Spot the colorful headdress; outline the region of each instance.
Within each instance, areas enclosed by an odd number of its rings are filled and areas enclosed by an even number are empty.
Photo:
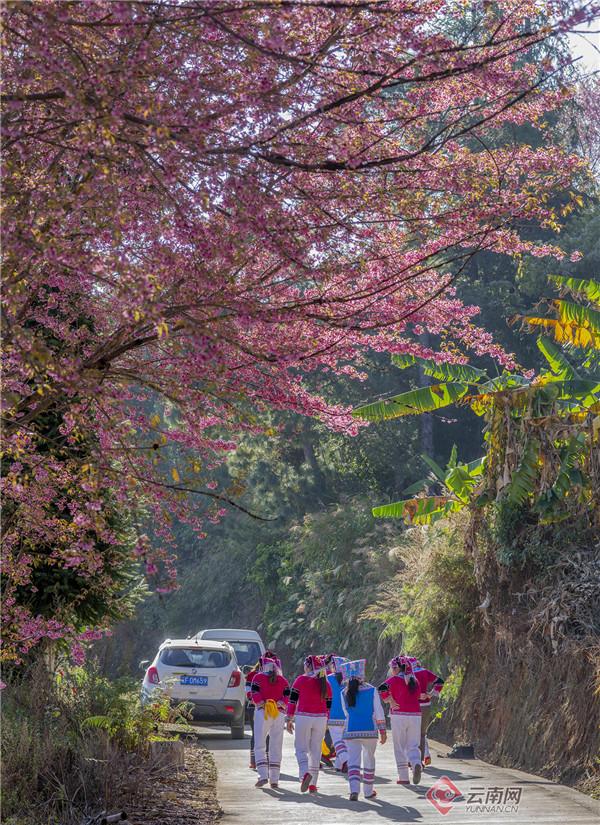
[[[305,667],[312,672],[312,675],[317,676],[326,675],[327,669],[326,656],[320,655],[310,655],[305,658],[304,663]]]
[[[281,673],[282,667],[280,659],[271,651],[266,651],[259,659],[259,668],[264,673],[268,673],[274,671]]]
[[[345,682],[355,678],[364,681],[366,672],[366,659],[359,659],[361,660],[348,661],[341,663],[339,670],[340,671]]]
[[[337,656],[333,653],[326,655],[325,660],[328,673],[335,673],[339,672],[340,665],[344,663],[350,661],[345,657]]]
[[[413,672],[415,664],[417,661],[414,657],[410,657],[403,655],[398,656],[394,657],[390,660],[389,665],[390,668],[395,668],[404,669],[405,673],[411,675]]]
[[[334,656],[333,658],[334,672],[341,672],[341,666],[344,664],[349,662],[350,660],[345,657],[338,656]]]

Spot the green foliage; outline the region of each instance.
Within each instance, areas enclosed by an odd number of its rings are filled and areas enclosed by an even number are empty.
[[[534,328],[544,328],[553,334],[555,340],[562,345],[570,345],[581,349],[600,350],[600,290],[597,282],[592,280],[560,278],[551,279],[558,285],[571,292],[580,300],[576,303],[562,299],[554,300],[552,306],[557,317],[553,318],[525,315],[522,319],[524,323]],[[587,304],[580,303],[581,299],[587,299]]]
[[[585,450],[586,446],[584,433],[579,432],[573,435],[569,438],[567,442],[559,447],[560,461],[559,471],[549,493],[556,499],[565,499],[568,494],[573,491],[575,487],[581,486],[585,483],[582,474],[579,468],[579,464],[582,454]]]
[[[569,292],[576,296],[586,298],[593,303],[600,304],[600,283],[594,280],[589,279],[573,278],[562,276],[550,275],[549,280],[564,290]]]
[[[409,391],[395,396],[358,407],[352,412],[356,417],[370,421],[377,421],[388,420],[407,415],[429,412],[446,407],[454,403],[464,396],[468,390],[468,384],[457,382],[450,382],[442,384],[436,384]]]
[[[442,701],[446,707],[455,702],[459,697],[463,682],[465,670],[460,666],[456,666],[445,680],[443,691],[441,695]]]
[[[426,479],[410,486],[410,492],[419,492],[418,496],[374,508],[373,514],[378,517],[404,518],[408,525],[430,524],[466,506],[481,507],[500,495],[516,505],[530,504],[544,521],[565,518],[565,506],[579,505],[595,495],[597,469],[590,456],[597,429],[589,414],[600,402],[600,377],[590,372],[591,358],[584,359],[577,369],[567,357],[564,350],[542,336],[536,344],[551,368],[527,382],[523,376],[506,374],[492,379],[479,369],[470,376],[478,392],[467,399],[476,413],[485,416],[489,428],[486,434],[487,454],[470,465],[457,463],[455,445],[445,471],[431,458],[424,457],[441,489],[432,493]],[[573,346],[600,348],[600,337],[597,343],[589,337],[597,332],[595,315],[600,315],[594,308],[561,301],[554,301],[563,329],[561,336]],[[462,366],[444,365],[439,372],[434,362],[410,356],[394,356],[395,365],[403,368],[419,364],[430,375],[455,377],[461,374]],[[411,393],[357,408],[357,415],[375,420],[385,414],[385,405],[398,404]],[[577,294],[596,295],[595,282],[577,281],[568,283]],[[581,326],[578,340],[569,334],[569,323]],[[423,393],[458,385],[446,384],[413,391]],[[524,320],[530,324],[544,321],[525,316]],[[574,488],[585,491],[582,495],[572,493]],[[422,404],[421,413],[432,409]],[[479,478],[485,471],[485,478],[481,484]],[[590,344],[581,330],[587,331]],[[567,432],[574,427],[579,429],[575,433]],[[442,406],[449,402],[447,396]]]
[[[600,334],[600,312],[594,308],[563,300],[558,300],[554,302],[558,310],[560,319],[565,323],[573,323],[589,329],[593,333]]]
[[[535,438],[532,437],[527,440],[518,466],[512,475],[511,482],[508,486],[507,497],[510,502],[517,505],[521,505],[525,503],[535,488],[535,483],[540,473],[539,456],[540,442]]]
[[[572,517],[547,524],[533,513],[527,503],[517,504],[506,498],[501,498],[490,511],[485,530],[488,534],[497,559],[504,568],[519,571],[525,571],[531,575],[538,574],[549,569],[561,555],[568,555],[572,551],[576,554],[583,548],[593,548],[595,541],[596,529],[584,516]]]
[[[456,445],[453,446],[445,471],[429,456],[423,454],[422,458],[432,471],[432,476],[417,482],[404,492],[417,492],[430,488],[431,484],[441,486],[441,493],[437,495],[420,495],[414,498],[375,507],[372,512],[375,517],[396,518],[402,517],[408,526],[431,524],[461,509],[470,501],[472,494],[484,471],[485,463],[485,455],[467,464],[458,463]]]
[[[557,378],[570,380],[579,377],[575,369],[567,358],[562,349],[555,346],[547,337],[541,336],[537,339],[537,347],[546,359],[553,373]]]
[[[414,525],[430,524],[461,508],[461,503],[442,496],[426,496],[392,503],[387,505],[381,505],[372,509],[373,517],[394,518],[404,518],[407,524]]]
[[[438,380],[443,381],[452,381],[476,384],[488,376],[485,371],[474,367],[468,364],[444,363],[439,363],[432,359],[425,359],[410,355],[392,355],[392,363],[402,369],[411,366],[421,366],[425,374]]]

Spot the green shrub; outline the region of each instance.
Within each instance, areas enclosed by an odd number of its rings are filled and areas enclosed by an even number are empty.
[[[497,561],[504,567],[519,571],[526,570],[531,573],[539,573],[551,566],[566,548],[574,546],[588,546],[594,541],[595,529],[590,527],[587,518],[578,518],[571,517],[562,522],[543,523],[527,502],[517,505],[506,498],[502,497],[487,509],[488,521],[488,536],[495,550]]]

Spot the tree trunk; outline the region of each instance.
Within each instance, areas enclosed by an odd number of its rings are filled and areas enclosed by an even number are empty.
[[[301,444],[303,451],[305,460],[311,469],[318,492],[326,490],[326,483],[325,478],[318,463],[311,438],[311,434],[308,425],[304,425],[301,434]]]
[[[433,418],[431,414],[426,413],[419,416],[420,428],[420,440],[421,452],[433,457],[434,446],[433,431]],[[425,375],[423,369],[419,365],[418,372],[418,384],[419,388],[426,387],[431,383],[429,377]],[[429,333],[425,332],[419,336],[419,342],[424,346],[429,346]]]

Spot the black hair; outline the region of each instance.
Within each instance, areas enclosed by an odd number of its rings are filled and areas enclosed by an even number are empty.
[[[318,677],[320,684],[320,695],[321,699],[326,699],[327,695],[327,684],[328,686],[327,680],[325,676],[320,676]]]
[[[346,692],[346,700],[349,707],[354,707],[356,704],[356,697],[359,689],[360,683],[357,678],[351,678]]]
[[[412,673],[407,681],[407,685],[410,692],[413,693],[420,688],[417,680]],[[399,668],[401,674],[406,675],[406,665],[402,664]]]
[[[274,667],[269,675],[269,682],[273,685],[276,681],[278,676],[277,669]]]
[[[339,686],[340,684],[341,686],[343,679],[343,677],[341,673],[340,672],[336,672],[335,674],[335,678]]]

